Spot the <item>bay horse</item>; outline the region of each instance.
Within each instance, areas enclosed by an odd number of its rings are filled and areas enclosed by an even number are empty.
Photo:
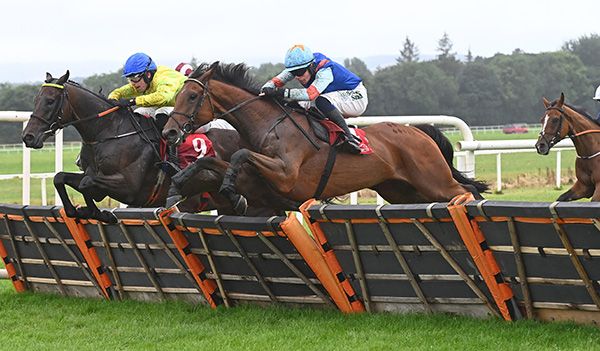
[[[45,140],[58,130],[70,125],[76,128],[82,139],[81,161],[83,173],[58,172],[54,179],[54,184],[64,205],[65,213],[71,217],[98,219],[103,222],[114,223],[117,219],[107,210],[100,211],[95,203],[107,196],[126,204],[137,207],[155,207],[164,206],[170,181],[169,177],[155,165],[160,159],[158,152],[160,133],[152,120],[133,113],[130,109],[115,108],[105,97],[88,90],[76,83],[69,81],[69,71],[56,80],[49,73],[35,100],[34,109],[22,136],[25,146],[32,148],[42,148]],[[198,194],[210,191],[212,200],[206,209],[217,209],[224,213],[233,213],[228,201],[217,193],[229,163],[219,158],[205,157],[198,163],[203,165],[202,171],[194,175],[194,181],[179,185],[184,196],[189,198],[178,206],[183,211],[194,212],[202,199]],[[232,130],[212,129],[205,134],[212,140],[217,155],[229,158],[240,146],[239,134]],[[65,184],[82,193],[87,206],[76,208],[68,197]],[[265,213],[272,214],[272,210],[267,209]],[[262,209],[256,209],[257,213],[262,213]]]
[[[236,187],[237,174],[252,173],[264,179],[283,197],[301,202],[314,197],[329,155],[330,147],[326,142],[317,141],[305,115],[282,105],[281,101],[268,97],[259,97],[259,85],[251,79],[244,64],[221,65],[217,61],[205,72],[194,72],[185,83],[178,95],[171,117],[163,129],[163,136],[170,142],[180,138],[181,134],[207,123],[216,117],[226,119],[252,147],[238,150],[233,155],[220,192],[228,197],[238,211],[244,212],[237,206],[245,193],[239,194]],[[372,188],[390,203],[406,203],[448,201],[457,195],[472,191],[476,197],[481,198],[480,192],[487,190],[487,184],[466,178],[445,159],[438,145],[428,134],[418,128],[387,122],[372,125],[363,129],[375,153],[367,155],[355,155],[340,153],[337,157],[329,178],[318,198],[330,198],[365,188]],[[433,129],[443,137],[439,129]]]
[[[556,201],[571,201],[583,198],[591,198],[591,201],[600,201],[600,156],[600,126],[586,112],[566,104],[564,95],[562,92],[559,99],[551,102],[544,97],[543,102],[545,109],[544,115],[541,119],[542,127],[538,139],[535,145],[539,155],[547,155],[552,147],[561,140],[568,136],[573,142],[577,153],[576,166],[576,182],[571,188],[558,197]]]

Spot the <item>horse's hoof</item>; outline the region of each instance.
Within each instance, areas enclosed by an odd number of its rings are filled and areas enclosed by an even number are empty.
[[[173,195],[166,198],[166,208],[170,208],[176,205],[180,202],[182,201],[183,197],[180,195]]]
[[[118,223],[118,219],[113,213],[109,211],[104,210],[102,211],[101,211],[99,217],[98,215],[98,220],[102,221],[103,222],[111,224],[115,224]]]
[[[92,210],[88,207],[78,207],[75,212],[74,217],[82,219],[88,219],[92,217]]]
[[[241,195],[237,195],[237,200],[234,205],[234,210],[238,215],[242,215],[242,216],[246,214],[248,207],[247,201],[245,197]]]

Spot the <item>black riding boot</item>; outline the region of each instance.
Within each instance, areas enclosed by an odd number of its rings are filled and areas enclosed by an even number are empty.
[[[335,108],[329,112],[325,113],[328,119],[335,123],[337,125],[343,130],[346,137],[346,141],[342,145],[344,150],[352,154],[360,154],[361,150],[359,146],[359,142],[355,136],[350,132],[349,128],[344,119],[342,115],[337,108]]]
[[[162,132],[162,130],[166,124],[169,118],[170,117],[166,114],[162,113],[159,113],[155,115],[155,118],[156,124],[159,130],[159,132]]]

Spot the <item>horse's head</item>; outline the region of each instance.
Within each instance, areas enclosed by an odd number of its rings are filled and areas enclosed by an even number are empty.
[[[185,136],[191,133],[197,128],[211,121],[214,117],[214,107],[210,95],[209,86],[209,81],[213,74],[218,62],[214,62],[207,70],[200,66],[195,72],[194,71],[185,82],[182,88],[177,95],[174,109],[171,113],[169,120],[163,129],[163,136],[169,144],[177,144],[183,140]]]
[[[30,118],[22,134],[22,139],[27,147],[37,149],[42,147],[44,142],[49,136],[54,134],[61,126],[61,116],[64,103],[66,99],[66,93],[64,83],[69,79],[69,70],[64,75],[57,79],[54,78],[47,72],[46,79],[34,101],[34,108]]]
[[[568,120],[565,116],[565,111],[563,110],[564,102],[564,95],[562,92],[560,97],[557,101],[553,103],[549,101],[544,97],[543,102],[546,109],[544,115],[541,119],[542,127],[537,141],[535,145],[538,153],[542,155],[547,155],[552,147],[568,135],[570,130],[570,125]]]

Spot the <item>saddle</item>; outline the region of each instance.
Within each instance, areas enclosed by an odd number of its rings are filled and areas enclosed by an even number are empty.
[[[312,108],[307,111],[302,109],[302,112],[306,115],[310,125],[314,132],[316,137],[334,147],[338,146],[344,142],[345,135],[343,130],[339,126],[328,119],[317,108]],[[369,144],[369,142],[364,131],[358,128],[357,126],[349,125],[350,131],[361,140],[360,147],[362,151],[361,154],[371,154],[373,151]]]

